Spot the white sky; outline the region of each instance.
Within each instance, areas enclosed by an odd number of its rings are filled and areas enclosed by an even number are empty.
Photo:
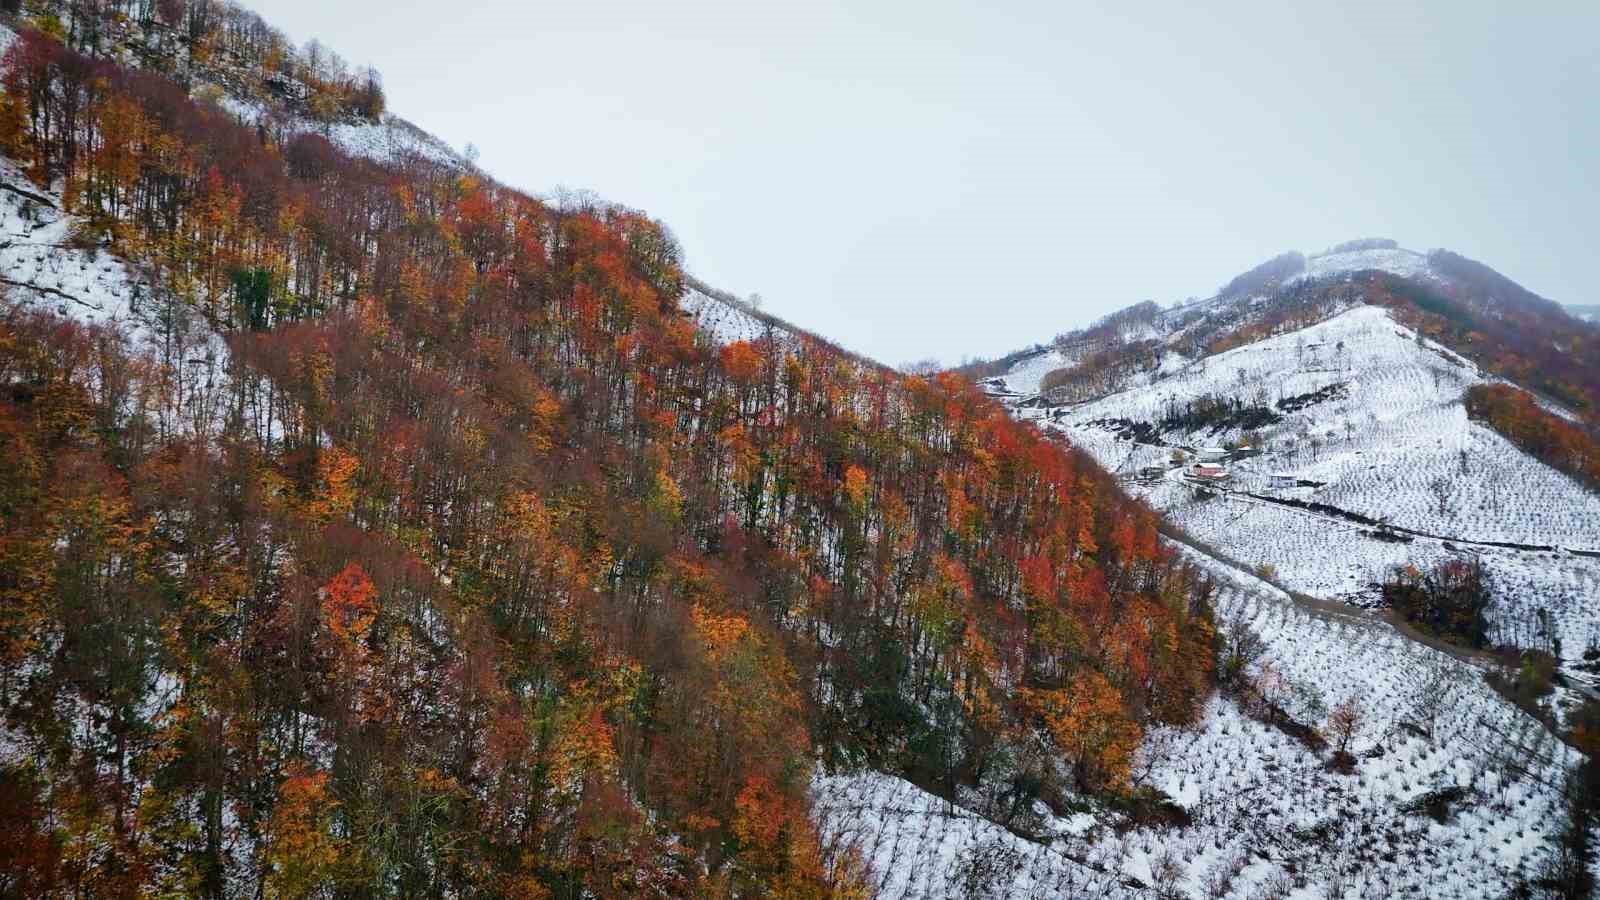
[[[1600,3],[1596,0],[1352,2],[1114,3],[904,0],[786,3],[621,0],[402,2],[398,0],[253,0],[258,11],[298,42],[315,36],[354,64],[374,64],[384,75],[392,109],[456,146],[477,145],[482,167],[501,180],[539,194],[559,185],[588,189],[666,221],[684,245],[689,270],[726,291],[762,294],[766,309],[891,364],[928,356],[998,355],[1145,298],[1166,302],[1209,293],[1233,275],[1288,248],[1311,252],[1353,237],[1388,236],[1415,250],[1443,246],[1490,264],[1534,291],[1566,303],[1600,302],[1594,279],[1600,236]]]

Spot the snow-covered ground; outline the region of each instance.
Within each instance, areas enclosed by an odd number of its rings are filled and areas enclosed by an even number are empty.
[[[1426,254],[1399,248],[1384,248],[1320,254],[1308,258],[1306,269],[1289,281],[1318,279],[1365,270],[1379,270],[1410,278],[1426,277],[1432,274]]]
[[[974,896],[993,897],[1118,897],[1138,895],[1121,883],[1116,858],[1103,854],[1090,859],[1085,847],[1063,842],[1046,843],[1025,839],[967,809],[948,802],[903,779],[879,772],[868,771],[837,775],[818,774],[812,781],[813,812],[829,852],[856,851],[868,866],[878,898]]]
[[[694,287],[689,287],[680,302],[680,306],[701,331],[720,344],[756,340],[764,336],[770,327],[766,322],[737,305]]]
[[[1009,391],[1025,397],[1039,393],[1043,377],[1054,370],[1071,367],[1081,361],[1082,354],[1059,347],[1052,347],[1022,359],[1007,372],[998,377]]]
[[[342,121],[325,124],[298,118],[286,120],[289,130],[296,134],[309,132],[319,134],[350,154],[386,163],[397,162],[408,158],[419,157],[436,162],[459,166],[466,164],[464,158],[446,143],[397,117],[386,113],[380,122]],[[245,100],[225,94],[219,103],[243,124],[252,125],[270,114],[267,105],[257,100]]]
[[[1520,880],[1534,878],[1547,852],[1545,840],[1561,820],[1559,784],[1575,755],[1533,719],[1501,700],[1472,665],[1409,641],[1369,617],[1308,611],[1260,580],[1185,549],[1181,550],[1223,582],[1217,603],[1220,620],[1248,622],[1267,648],[1256,668],[1270,664],[1288,679],[1283,704],[1298,721],[1319,727],[1333,704],[1353,697],[1366,717],[1350,748],[1358,763],[1345,775],[1284,732],[1245,715],[1231,698],[1213,697],[1196,726],[1148,734],[1134,771],[1141,784],[1159,789],[1191,815],[1192,825],[1118,830],[1111,816],[1048,817],[1032,830],[1050,838],[1028,840],[900,779],[874,772],[819,776],[812,782],[816,813],[830,850],[853,847],[869,865],[882,897],[982,896],[997,897],[1139,896],[1158,886],[1189,896],[1504,897]],[[1431,798],[1444,798],[1436,818],[1425,808]]]
[[[808,338],[827,339],[807,332],[784,320],[764,314],[747,302],[709,287],[691,278],[679,302],[680,310],[705,338],[718,346],[740,341],[756,341],[772,335],[777,345],[791,347]]]
[[[1540,608],[1550,616],[1565,658],[1575,661],[1600,636],[1600,559],[1569,554],[1564,550],[1600,550],[1600,498],[1467,417],[1461,398],[1467,387],[1488,380],[1474,365],[1417,336],[1377,307],[1359,306],[1308,328],[1240,347],[1187,366],[1172,376],[1040,419],[1122,474],[1169,460],[1172,449],[1132,443],[1101,422],[1113,418],[1152,423],[1202,397],[1228,397],[1278,410],[1284,421],[1261,428],[1263,454],[1231,463],[1230,490],[1317,502],[1434,537],[1400,543],[1376,539],[1365,525],[1226,493],[1206,495],[1176,477],[1130,486],[1192,535],[1249,565],[1272,565],[1285,585],[1314,596],[1372,604],[1386,571],[1406,562],[1426,566],[1452,555],[1477,554],[1486,564],[1496,587],[1498,638],[1526,645],[1536,642]],[[1242,428],[1165,433],[1163,442],[1194,448],[1242,439]],[[1280,411],[1277,402],[1329,389],[1333,395],[1296,411]],[[1319,488],[1273,489],[1274,472],[1322,484]],[[1496,542],[1564,548],[1545,552],[1486,546]]]
[[[127,263],[101,250],[76,246],[73,240],[78,220],[61,212],[61,194],[35,185],[8,159],[0,158],[0,251],[0,274],[12,299],[30,305],[51,308],[63,314],[93,324],[120,323],[136,329],[140,324],[137,314],[140,299],[149,296],[150,287]]]
[[[196,310],[159,289],[138,268],[81,235],[79,218],[64,212],[60,190],[34,185],[12,161],[0,156],[0,294],[9,305],[42,310],[87,324],[121,332],[133,348],[148,351],[170,377],[167,403],[162,406],[163,427],[211,431],[221,425],[214,393],[196,389],[221,378],[230,361],[226,342]]]

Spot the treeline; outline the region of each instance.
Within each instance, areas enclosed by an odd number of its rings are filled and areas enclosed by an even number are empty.
[[[1029,348],[1009,353],[994,359],[980,358],[966,361],[949,370],[975,382],[1005,374],[1020,361],[1049,352],[1049,348],[1042,344],[1037,344]]]
[[[762,323],[766,330],[774,335],[800,337],[809,343],[830,351],[868,368],[884,368],[881,364],[846,348],[817,333],[799,326],[760,308],[756,305],[729,292],[717,289],[687,274],[684,280],[685,288],[701,293],[741,313]],[[929,366],[930,374],[937,373],[942,368],[935,364]]]
[[[1332,246],[1320,253],[1314,254],[1312,258],[1355,252],[1378,250],[1395,250],[1399,248],[1398,242],[1392,239],[1382,238],[1363,238],[1343,242]]]
[[[139,60],[139,68],[171,78],[188,90],[201,80],[223,86],[237,96],[254,98],[319,122],[353,119],[379,121],[387,106],[380,73],[369,67],[352,67],[337,54],[313,40],[300,49],[253,11],[231,0],[8,0],[0,3],[0,13],[10,14],[20,30],[31,28],[44,32],[70,49],[90,57],[117,59],[130,55]]]
[[[1103,349],[1091,352],[1075,365],[1050,371],[1040,381],[1040,391],[1051,403],[1070,403],[1095,399],[1122,389],[1137,375],[1159,369],[1164,349],[1161,343],[1155,340],[1139,340],[1125,343],[1110,343]]]
[[[1600,441],[1592,430],[1567,420],[1542,408],[1527,392],[1506,384],[1480,384],[1469,388],[1464,398],[1468,415],[1487,424],[1521,449],[1593,490],[1600,490]]]
[[[1361,301],[1361,289],[1339,281],[1303,279],[1290,285],[1273,289],[1269,301],[1259,307],[1245,299],[1202,319],[1196,316],[1193,327],[1187,329],[1178,345],[1185,355],[1196,357],[1215,355],[1280,334],[1300,330],[1321,322]]]
[[[1274,291],[1289,279],[1303,272],[1306,267],[1306,257],[1298,251],[1289,251],[1271,259],[1235,277],[1219,289],[1217,296],[1242,299]]]
[[[644,893],[808,896],[859,891],[858,860],[819,842],[807,812],[806,785],[815,765],[877,765],[946,792],[1003,778],[1033,794],[1126,789],[1132,754],[1147,724],[1191,720],[1211,686],[1213,649],[1207,584],[1157,545],[1155,517],[1084,456],[1013,420],[957,377],[905,378],[798,336],[716,347],[684,319],[678,249],[659,225],[634,211],[592,204],[550,204],[422,159],[389,166],[352,158],[312,135],[279,144],[151,74],[124,70],[27,31],[5,58],[0,144],[42,177],[63,178],[68,206],[160,281],[140,310],[155,332],[139,341],[9,307],[0,323],[0,573],[0,688],[7,755],[0,769],[0,880],[20,894],[637,896]],[[197,373],[193,342],[208,327],[228,335],[228,370]]]
[[[1571,408],[1591,424],[1600,421],[1600,327],[1570,317],[1559,305],[1527,292],[1485,266],[1443,251],[1436,251],[1429,257],[1430,265],[1450,276],[1445,284],[1427,286],[1376,272],[1365,277],[1368,302],[1391,307],[1402,322],[1498,375],[1542,393]]]
[[[1194,433],[1204,428],[1211,435],[1235,429],[1250,433],[1281,422],[1283,418],[1264,403],[1264,388],[1258,388],[1253,398],[1234,397],[1216,393],[1197,396],[1182,403],[1181,408],[1175,399],[1168,399],[1163,416],[1156,425],[1161,432]]]
[[[1142,339],[1139,335],[1154,328],[1162,315],[1162,309],[1157,302],[1146,300],[1101,317],[1086,328],[1056,335],[1052,342],[1053,346],[1063,349],[1087,343],[1136,341]]]

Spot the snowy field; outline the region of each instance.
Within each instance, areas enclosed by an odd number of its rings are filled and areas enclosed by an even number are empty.
[[[1360,701],[1367,718],[1350,747],[1358,762],[1348,775],[1330,769],[1326,752],[1314,753],[1286,734],[1243,715],[1232,699],[1213,698],[1196,727],[1156,731],[1147,737],[1134,771],[1142,784],[1161,790],[1191,814],[1191,825],[1118,830],[1111,814],[1045,820],[1046,840],[1030,841],[896,778],[873,772],[816,777],[813,784],[817,815],[829,848],[854,847],[868,863],[882,897],[980,896],[993,897],[1124,896],[1305,897],[1499,897],[1536,872],[1547,852],[1545,838],[1561,817],[1558,785],[1575,756],[1532,719],[1504,702],[1469,664],[1416,644],[1368,618],[1304,611],[1270,585],[1184,550],[1223,580],[1218,616],[1247,621],[1266,643],[1260,666],[1269,663],[1300,688],[1287,694],[1284,704],[1300,722],[1321,726],[1327,708],[1349,697]]]
[[[1028,357],[1020,361],[1001,377],[1007,389],[1022,396],[1030,396],[1039,392],[1041,380],[1051,371],[1075,365],[1079,360],[1076,354],[1063,353],[1060,349],[1053,347],[1044,351]]]
[[[845,775],[817,774],[812,783],[813,811],[829,851],[856,850],[869,868],[878,898],[974,896],[995,897],[1133,897],[1141,893],[1123,886],[1118,858],[1102,853],[1091,859],[1083,846],[1066,841],[1046,843],[1025,839],[967,809],[952,804],[900,778],[874,771]]]

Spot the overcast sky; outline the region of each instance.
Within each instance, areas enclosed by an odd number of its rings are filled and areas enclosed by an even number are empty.
[[[1444,246],[1487,263],[1539,293],[1562,302],[1600,302],[1600,1],[1537,2],[1014,2],[1010,0],[763,3],[689,0],[453,0],[252,0],[261,13],[299,43],[315,36],[350,61],[382,71],[393,110],[457,146],[476,144],[482,166],[500,180],[539,194],[559,186],[588,189],[666,221],[684,246],[689,270],[726,291],[761,294],[766,309],[886,362],[1000,354],[1140,300],[1206,295],[1237,272],[1283,250],[1315,251],[1349,238],[1386,235],[1415,250]]]

